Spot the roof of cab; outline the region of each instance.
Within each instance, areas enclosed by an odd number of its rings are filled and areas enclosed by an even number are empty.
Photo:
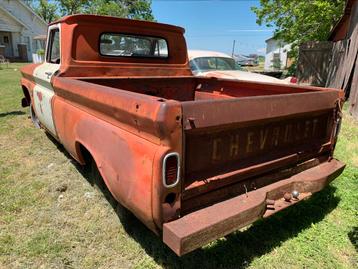
[[[188,52],[189,60],[196,58],[203,57],[218,57],[229,58],[233,58],[227,54],[220,52],[211,51],[201,50],[189,50]]]
[[[87,15],[79,14],[77,15],[71,15],[63,17],[58,20],[51,23],[48,25],[52,25],[60,23],[74,24],[83,23],[92,23],[117,24],[134,26],[143,27],[148,27],[154,29],[162,30],[166,31],[177,32],[182,34],[186,33],[184,28],[172,25],[154,22],[145,21],[121,18],[108,16],[92,15]]]

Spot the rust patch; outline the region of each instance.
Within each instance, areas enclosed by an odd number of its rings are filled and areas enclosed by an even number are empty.
[[[41,92],[37,92],[37,96],[40,102],[42,102],[43,96]]]
[[[309,197],[312,193],[320,191],[343,171],[345,165],[337,160],[332,160],[302,172],[289,178],[247,193],[203,209],[196,211],[177,220],[164,224],[163,233],[163,240],[176,254],[180,256],[192,251],[214,240],[226,235],[263,217],[267,217],[283,209]],[[284,198],[285,193],[290,193],[295,190],[301,193],[300,198],[287,202]],[[270,200],[271,207],[267,210],[267,200]]]

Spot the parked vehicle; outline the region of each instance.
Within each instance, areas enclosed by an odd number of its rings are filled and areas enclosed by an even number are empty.
[[[190,50],[188,51],[190,67],[192,71],[195,76],[206,77],[213,77],[229,79],[242,80],[258,82],[278,83],[283,84],[290,84],[292,80],[292,76],[283,80],[278,79],[274,77],[269,76],[251,72],[244,71],[240,64],[236,60],[230,56],[224,53],[219,52],[196,50]]]
[[[84,165],[92,162],[98,170],[113,197],[132,212],[151,230],[162,237],[163,241],[178,255],[182,255],[264,217],[269,216],[304,199],[321,190],[342,172],[345,165],[332,157],[341,120],[340,108],[342,104],[343,92],[339,90],[270,83],[228,80],[215,78],[194,77],[190,70],[183,28],[158,23],[89,15],[73,15],[61,19],[49,25],[46,58],[44,64],[32,64],[22,68],[23,106],[30,106],[32,121],[59,141],[75,160]]]
[[[238,54],[235,54],[233,58],[242,66],[255,66],[259,65],[258,59],[256,58],[251,57]]]

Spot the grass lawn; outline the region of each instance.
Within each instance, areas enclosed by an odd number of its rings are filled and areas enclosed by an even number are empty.
[[[347,167],[343,174],[328,187],[308,200],[266,219],[256,223],[245,230],[234,233],[181,258],[176,257],[160,240],[133,217],[120,210],[114,210],[100,192],[93,188],[79,166],[67,155],[61,147],[48,138],[43,131],[33,128],[26,109],[21,108],[20,103],[22,96],[19,80],[20,76],[18,64],[11,64],[9,68],[0,70],[0,268],[198,268],[358,268],[358,124],[346,113],[336,153],[337,158],[347,163]]]

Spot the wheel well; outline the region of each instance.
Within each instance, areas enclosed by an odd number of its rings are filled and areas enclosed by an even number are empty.
[[[87,148],[80,143],[78,142],[76,142],[76,148],[77,154],[79,158],[81,164],[87,166],[91,165],[91,163],[94,159],[92,155]]]
[[[29,105],[30,103],[31,105],[31,99],[29,91],[26,87],[22,85],[22,89],[25,97]]]
[[[99,171],[96,163],[92,155],[87,148],[80,143],[76,142],[76,148],[78,153],[77,153],[82,165],[84,166],[84,171],[87,179],[93,186],[96,185],[104,195],[111,204],[116,201],[106,184]]]

